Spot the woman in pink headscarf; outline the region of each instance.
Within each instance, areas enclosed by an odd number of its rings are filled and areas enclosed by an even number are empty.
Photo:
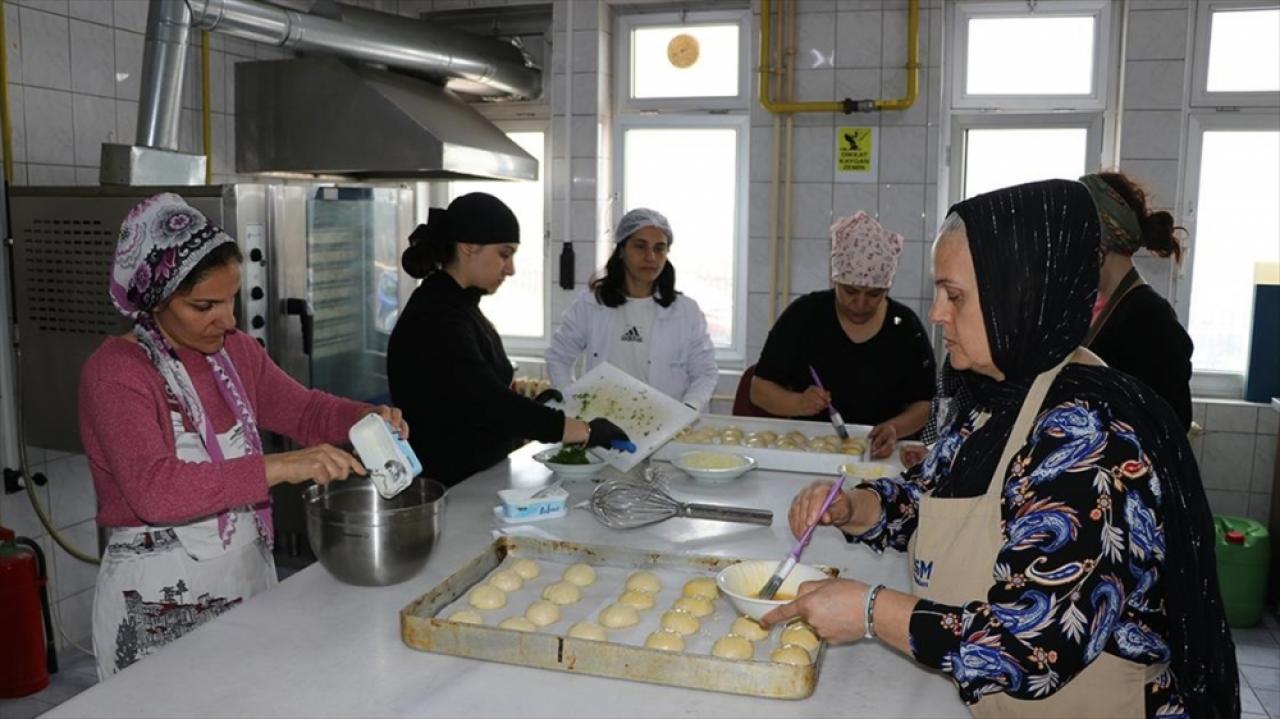
[[[831,290],[810,293],[792,303],[777,320],[764,345],[751,386],[751,402],[774,415],[826,422],[828,402],[850,423],[872,425],[872,456],[879,459],[890,455],[899,439],[913,436],[925,425],[935,384],[935,361],[927,333],[914,311],[888,297],[903,245],[902,235],[889,232],[864,211],[839,220],[832,228]],[[820,377],[823,387],[815,385],[810,368]]]
[[[108,530],[108,543],[96,581],[92,633],[100,676],[108,677],[276,583],[268,487],[279,483],[326,482],[366,472],[353,456],[332,444],[344,443],[349,427],[368,413],[377,413],[409,434],[398,410],[354,402],[304,388],[279,369],[253,339],[235,330],[234,303],[239,292],[242,260],[234,239],[173,193],[161,193],[138,204],[122,223],[109,289],[114,305],[135,324],[125,336],[107,338],[83,366],[79,391],[79,428],[97,494],[98,524]],[[285,435],[306,448],[297,451],[264,454],[259,428]]]

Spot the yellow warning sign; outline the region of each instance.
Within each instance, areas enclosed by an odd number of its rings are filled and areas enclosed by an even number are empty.
[[[839,127],[836,134],[836,163],[839,172],[848,172],[867,173],[872,171],[872,165],[874,136],[872,127]]]

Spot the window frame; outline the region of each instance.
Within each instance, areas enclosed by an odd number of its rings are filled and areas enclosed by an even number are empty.
[[[1186,159],[1181,180],[1182,193],[1177,208],[1178,224],[1186,229],[1188,239],[1183,258],[1173,275],[1175,285],[1173,295],[1174,309],[1181,324],[1189,330],[1192,281],[1196,254],[1198,209],[1204,133],[1211,131],[1224,131],[1277,130],[1280,126],[1280,113],[1261,111],[1223,113],[1210,110],[1192,110],[1188,117]],[[1202,370],[1193,368],[1191,387],[1193,397],[1243,399],[1246,374],[1213,370]]]
[[[1216,11],[1280,9],[1280,4],[1273,0],[1199,0],[1196,8],[1190,107],[1195,108],[1236,107],[1252,107],[1275,108],[1280,107],[1280,91],[1260,92],[1235,91],[1223,92],[1210,92],[1207,87],[1210,46],[1213,16]]]
[[[717,364],[741,364],[746,358],[746,343],[748,288],[747,276],[748,268],[749,229],[748,220],[750,162],[750,114],[631,114],[616,116],[614,126],[613,141],[617,157],[613,165],[613,186],[615,190],[611,226],[615,224],[626,204],[625,172],[626,168],[625,132],[632,129],[689,129],[728,128],[737,131],[737,156],[735,226],[734,230],[733,327],[730,345],[715,348]]]
[[[536,337],[500,334],[507,352],[514,355],[541,356],[550,345],[552,319],[551,280],[552,274],[551,222],[553,207],[553,190],[550,176],[552,169],[552,132],[550,120],[544,117],[533,119],[527,118],[520,119],[491,119],[496,127],[505,133],[516,132],[543,132],[544,154],[540,169],[543,186],[543,273],[541,298],[543,309],[542,334]],[[448,185],[466,183],[468,180],[447,180],[443,181],[419,183],[418,203],[416,209],[420,222],[425,222],[427,207],[444,207],[448,201]],[[516,255],[518,273],[519,254]]]
[[[619,14],[615,21],[614,46],[615,90],[615,110],[617,115],[635,113],[669,111],[683,112],[749,110],[751,101],[751,58],[754,36],[751,12],[747,9],[686,12],[642,13]],[[631,34],[634,29],[661,26],[684,25],[688,26],[737,24],[739,28],[738,43],[739,69],[737,95],[718,97],[707,96],[691,97],[631,98]]]
[[[1099,111],[1088,113],[1022,113],[972,114],[952,113],[950,120],[949,144],[946,155],[950,205],[964,199],[964,181],[967,153],[966,131],[973,129],[1028,129],[1083,128],[1087,131],[1085,173],[1097,172],[1102,167],[1104,112]]]
[[[1032,5],[1024,0],[980,1],[967,0],[955,3],[951,10],[955,29],[950,58],[952,68],[949,74],[951,82],[950,105],[953,109],[1058,110],[1084,110],[1101,111],[1106,108],[1111,80],[1108,59],[1112,45],[1116,11],[1107,0],[1042,0]],[[1090,15],[1094,17],[1094,42],[1093,91],[1087,95],[970,95],[965,92],[967,76],[968,20],[978,18],[1021,18]]]

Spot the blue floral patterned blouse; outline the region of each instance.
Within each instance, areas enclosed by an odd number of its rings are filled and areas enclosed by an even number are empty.
[[[950,675],[966,703],[974,703],[986,694],[1001,692],[1020,699],[1042,698],[1054,693],[1104,651],[1146,665],[1169,661],[1167,625],[1160,572],[1166,548],[1160,515],[1161,487],[1133,429],[1112,417],[1108,407],[1072,401],[1043,412],[1026,444],[1017,452],[1004,481],[1001,510],[1003,543],[992,571],[992,584],[987,596],[955,607],[921,599],[910,620],[909,638],[915,660]],[[852,538],[882,552],[886,546],[905,551],[916,526],[919,498],[931,489],[937,467],[950,464],[979,419],[976,410],[958,427],[939,438],[927,460],[903,475],[863,484],[880,495],[884,514],[868,532]],[[1147,685],[1147,717],[1174,717],[1187,715],[1168,670]]]

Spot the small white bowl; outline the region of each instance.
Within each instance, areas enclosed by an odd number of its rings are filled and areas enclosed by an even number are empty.
[[[697,482],[709,484],[718,484],[730,482],[756,467],[756,462],[752,457],[725,453],[700,450],[682,453],[672,462],[674,466],[690,475]],[[691,462],[701,456],[721,458],[738,461],[734,466],[719,468],[707,468],[691,466]]]
[[[797,564],[782,584],[773,600],[760,599],[757,595],[776,570],[780,560],[749,560],[726,567],[716,577],[717,586],[728,598],[731,604],[741,613],[757,620],[773,609],[793,601],[801,583],[831,578],[826,573],[810,565]]]
[[[589,451],[585,453],[590,463],[585,465],[575,464],[563,464],[551,462],[550,459],[563,449],[561,445],[556,445],[533,455],[533,459],[553,471],[555,475],[567,480],[586,479],[594,478],[608,465],[601,459]]]

